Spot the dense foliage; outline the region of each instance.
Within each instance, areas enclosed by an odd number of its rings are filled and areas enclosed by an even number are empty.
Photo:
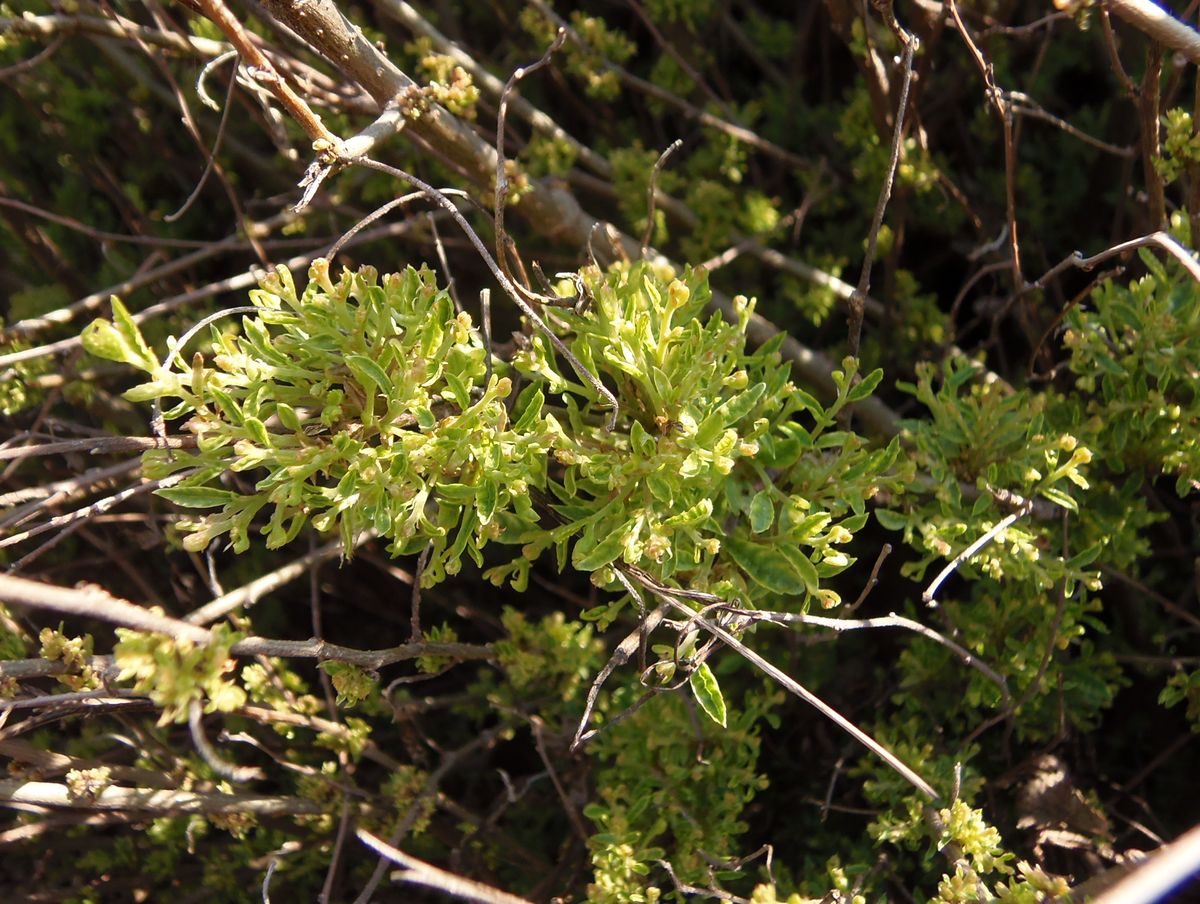
[[[1034,3],[888,5],[637,0],[554,8],[539,0],[414,8],[399,0],[340,4],[358,41],[330,51],[340,19],[332,2],[108,4],[0,3],[0,379],[5,467],[0,532],[0,750],[8,759],[0,882],[26,900],[443,900],[449,894],[588,902],[1045,901],[1110,884],[1115,868],[1191,828],[1199,710],[1200,268],[1190,247],[1200,220],[1200,147],[1190,106],[1196,73],[1097,6],[1050,13]],[[501,86],[521,66],[519,94]]]

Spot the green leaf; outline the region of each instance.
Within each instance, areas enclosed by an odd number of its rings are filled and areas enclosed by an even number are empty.
[[[291,405],[283,402],[276,402],[276,407],[275,412],[281,424],[287,429],[294,432],[300,430],[302,426],[297,413]]]
[[[707,663],[701,663],[692,673],[688,679],[694,696],[701,709],[715,722],[725,728],[727,723],[727,711],[725,702],[718,682]]]
[[[696,525],[712,515],[713,509],[712,500],[705,498],[685,510],[674,515],[663,522],[663,526],[672,527],[684,527]]]
[[[1067,510],[1073,512],[1077,512],[1077,505],[1075,500],[1063,491],[1053,487],[1048,487],[1040,491],[1041,495],[1058,505]]]
[[[1104,543],[1096,543],[1080,552],[1068,561],[1067,567],[1071,569],[1081,569],[1093,563],[1096,559],[1104,547]]]
[[[476,493],[476,502],[480,524],[486,525],[491,521],[496,512],[498,501],[498,488],[495,482],[485,479],[479,484]]]
[[[593,572],[615,560],[623,552],[624,542],[624,531],[617,530],[612,532],[603,540],[587,551],[585,555],[572,557],[574,567],[583,572]],[[580,545],[576,543],[575,552],[579,551]]]
[[[103,319],[96,319],[84,329],[80,340],[88,352],[98,357],[131,365],[147,372],[154,372],[159,364],[146,344],[128,311],[116,296],[111,296],[113,323]]]
[[[718,410],[726,426],[731,425],[748,415],[764,394],[766,389],[766,383],[759,382],[725,402]]]
[[[453,373],[448,370],[445,373],[445,378],[448,385],[460,410],[465,411],[469,408],[471,403],[469,390],[463,380]]]
[[[418,424],[422,430],[427,431],[433,430],[437,425],[437,420],[432,411],[426,406],[419,406],[413,412],[416,418]]]
[[[819,589],[819,577],[817,567],[796,546],[795,547],[782,538],[777,547],[778,551],[788,562],[803,582],[806,590],[811,594],[816,594]]]
[[[394,388],[392,382],[380,366],[370,358],[360,355],[347,355],[344,360],[361,386],[373,395],[375,390],[389,397],[394,394]]]
[[[211,487],[173,487],[154,490],[154,494],[184,508],[212,508],[234,503],[242,498],[239,494],[233,491]]]
[[[860,401],[871,395],[882,379],[883,375],[883,370],[878,368],[865,376],[857,385],[851,388],[847,395],[847,401],[852,402]]]
[[[808,589],[806,581],[797,571],[788,557],[780,552],[782,547],[778,544],[770,546],[746,541],[734,536],[728,536],[722,544],[728,550],[737,565],[753,580],[770,591],[784,595],[804,595]],[[814,567],[812,577],[816,577]]]
[[[539,389],[535,389],[529,396],[513,428],[515,432],[522,433],[531,429],[541,413],[545,398],[543,392]],[[523,397],[528,393],[522,393]]]
[[[881,526],[888,530],[892,530],[896,531],[901,530],[907,525],[907,518],[902,514],[885,509],[876,509],[874,513]]]
[[[758,492],[751,500],[749,508],[749,516],[752,533],[759,534],[769,529],[774,520],[775,510],[770,490],[764,489]]]
[[[260,446],[267,448],[271,447],[271,440],[267,430],[262,421],[254,417],[246,417],[244,421],[244,426],[250,434],[252,439]]]

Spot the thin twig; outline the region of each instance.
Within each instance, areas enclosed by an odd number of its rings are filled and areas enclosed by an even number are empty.
[[[1132,158],[1137,153],[1133,148],[1116,146],[1089,135],[1065,120],[1047,111],[1030,96],[1018,91],[1007,91],[1002,94],[1014,113],[1039,119],[1052,124],[1083,142],[1109,154],[1124,158]]]
[[[1020,518],[1032,511],[1032,504],[1026,499],[1018,510],[1007,515],[952,559],[930,583],[922,595],[922,600],[929,608],[935,608],[937,603],[934,597],[941,585],[956,569]]]
[[[670,156],[676,152],[682,145],[682,139],[676,139],[661,153],[653,167],[648,183],[647,192],[647,224],[643,234],[641,245],[641,252],[643,260],[648,257],[650,243],[653,236],[655,221],[656,187],[658,175]]]
[[[1200,871],[1200,824],[1175,840],[1150,854],[1144,861],[1133,867],[1131,872],[1101,895],[1093,899],[1094,904],[1146,904],[1166,900],[1172,890],[1182,890],[1183,884]]]
[[[663,594],[656,590],[656,594],[668,602],[674,608],[719,639],[765,674],[777,681],[787,690],[803,700],[880,758],[916,789],[933,801],[940,801],[940,796],[931,785],[893,753],[868,735],[835,709],[740,641],[724,628],[706,619],[697,617],[694,611],[668,594]]]
[[[724,609],[737,615],[739,619],[751,623],[763,621],[782,624],[794,623],[818,626],[837,632],[866,629],[899,628],[913,632],[936,642],[950,650],[966,665],[977,670],[1000,689],[1006,710],[1010,710],[1012,702],[1006,679],[965,648],[935,630],[912,619],[891,612],[886,616],[861,619],[833,618],[804,614],[758,610],[742,610],[726,605]]]
[[[601,688],[616,668],[625,665],[653,631],[657,628],[665,615],[665,609],[660,606],[646,614],[636,629],[628,634],[615,648],[609,660],[597,675],[590,688],[585,703],[584,710],[570,747],[572,753],[589,741],[597,732],[587,730]],[[635,599],[641,598],[629,587]],[[618,569],[617,574],[623,577],[622,572]]]
[[[919,39],[902,28],[896,23],[896,34],[904,44],[901,66],[904,74],[901,82],[900,95],[895,120],[890,160],[880,192],[867,239],[867,245],[859,280],[854,294],[849,301],[850,306],[848,351],[851,356],[858,357],[865,303],[870,287],[871,273],[884,214],[890,197],[903,144],[904,123],[913,71],[913,57],[919,46]]]
[[[561,48],[566,38],[566,31],[560,28],[553,40],[541,57],[532,64],[516,68],[506,83],[500,95],[497,117],[496,142],[496,159],[494,205],[494,226],[496,241],[496,259],[500,267],[518,289],[524,288],[520,281],[516,280],[508,268],[508,256],[506,249],[509,240],[504,225],[505,212],[509,187],[507,172],[507,161],[505,153],[507,116],[509,99],[517,84],[528,75],[546,66],[555,52]],[[534,297],[527,291],[523,293],[527,300],[534,301]]]
[[[230,112],[232,108],[233,93],[237,83],[237,65],[235,61],[234,73],[231,74],[224,105],[221,110],[217,131],[203,171],[192,192],[177,211],[163,216],[164,222],[174,223],[186,213],[200,195],[216,163],[216,158],[223,140]],[[221,61],[226,59],[236,57],[236,51],[231,52],[217,59]],[[213,64],[210,63],[201,74],[201,80]],[[200,94],[200,83],[197,89]]]
[[[31,58],[13,64],[0,70],[0,81],[14,77],[24,72],[30,71],[55,54],[62,46],[66,38],[66,34],[58,34],[50,43]]]
[[[215,773],[235,783],[243,783],[254,780],[264,779],[267,775],[257,767],[243,767],[229,762],[223,758],[208,740],[204,733],[202,721],[204,704],[198,699],[194,699],[189,702],[188,715],[188,724],[195,749]]]
[[[468,756],[480,749],[492,745],[504,729],[500,727],[486,731],[457,749],[444,755],[437,768],[429,775],[420,791],[412,801],[404,818],[388,839],[388,846],[394,849],[411,830],[420,812],[425,800],[435,795],[442,780]],[[375,890],[383,878],[389,858],[385,856],[379,860],[369,880],[355,900],[353,904],[369,904]]]
[[[1181,245],[1174,237],[1163,231],[1157,231],[1151,234],[1120,243],[1090,257],[1084,257],[1081,252],[1075,251],[1050,269],[1030,285],[1031,289],[1044,289],[1051,280],[1070,267],[1075,267],[1088,272],[1109,258],[1120,255],[1137,248],[1152,245],[1158,246],[1177,260],[1187,271],[1193,279],[1200,283],[1200,264],[1196,259],[1195,253]]]
[[[84,453],[89,454],[109,454],[163,448],[163,441],[156,437],[131,436],[133,437],[95,437],[40,444],[32,446],[18,446],[6,449],[0,449],[0,461],[37,456]],[[192,437],[167,437],[166,447],[174,449],[196,448],[196,439]]]
[[[1015,180],[1016,176],[1016,150],[1013,138],[1013,123],[1010,106],[995,83],[993,68],[987,61],[962,20],[955,0],[946,0],[957,28],[983,77],[987,96],[995,108],[1000,119],[1004,138],[1006,192],[1006,208],[1013,287],[1018,290],[1024,286],[1020,257],[1016,210]]]
[[[321,141],[326,143],[332,148],[339,143],[337,137],[326,128],[320,118],[281,76],[222,0],[196,0],[204,15],[220,28],[239,53],[252,77],[266,86],[314,142]]]
[[[662,584],[640,569],[630,566],[622,566],[617,569],[618,574],[624,573],[642,585],[664,603],[684,615],[690,622],[699,626],[723,642],[760,670],[824,715],[861,744],[878,756],[919,791],[936,803],[941,798],[931,785],[884,746],[868,735],[835,709],[743,643],[722,626],[708,619],[680,601],[680,597],[703,597],[710,603],[725,605],[726,601],[708,594],[681,591]]]
[[[481,904],[532,904],[528,900],[440,869],[426,862],[413,857],[382,840],[365,829],[356,829],[356,836],[366,845],[384,858],[400,866],[401,870],[393,875],[396,880],[435,889],[456,898]]]

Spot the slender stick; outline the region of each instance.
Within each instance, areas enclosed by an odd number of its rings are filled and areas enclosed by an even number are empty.
[[[450,873],[407,854],[360,827],[355,835],[367,846],[384,858],[403,868],[394,876],[397,880],[436,889],[456,898],[481,904],[532,904],[527,899],[521,898],[487,885]]]

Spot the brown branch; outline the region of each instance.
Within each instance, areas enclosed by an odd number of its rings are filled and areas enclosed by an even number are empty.
[[[273,816],[319,815],[325,812],[315,801],[298,798],[215,793],[201,793],[142,788],[106,787],[93,797],[73,795],[66,784],[15,780],[0,780],[0,805],[18,805],[110,811],[135,810],[160,814],[197,813],[249,813],[264,817]]]
[[[1162,179],[1154,163],[1161,155],[1160,122],[1160,80],[1162,68],[1162,47],[1152,41],[1146,51],[1146,66],[1137,97],[1137,108],[1141,123],[1140,131],[1142,166],[1148,200],[1148,213],[1151,229],[1162,229],[1166,223],[1164,187]]]
[[[1106,7],[1126,21],[1151,37],[1153,41],[1181,54],[1193,64],[1200,64],[1200,33],[1174,17],[1160,6],[1148,0],[1104,0]]]
[[[215,57],[229,50],[229,46],[221,42],[195,36],[175,34],[140,25],[119,17],[115,19],[77,15],[44,15],[13,18],[0,18],[0,34],[14,34],[32,37],[52,37],[62,34],[83,33],[124,40],[136,39],[190,56],[202,56]]]
[[[117,625],[169,636],[180,642],[207,644],[213,639],[210,631],[195,624],[155,613],[134,603],[114,596],[102,588],[92,585],[73,588],[65,588],[8,575],[0,575],[0,602],[84,618],[96,619]],[[280,640],[251,636],[236,642],[230,649],[231,654],[242,656],[257,655],[342,661],[374,669],[428,655],[445,656],[461,661],[490,659],[495,655],[492,646],[460,643],[412,643],[379,650],[363,650],[328,643],[315,638],[303,641]]]
[[[131,436],[133,437],[93,437],[27,446],[20,446],[0,450],[0,461],[39,456],[82,453],[93,454],[110,454],[143,451],[158,448],[187,449],[196,447],[196,438],[187,436],[166,438],[152,437]]]
[[[366,845],[387,860],[401,867],[394,875],[395,880],[436,889],[453,897],[482,904],[532,904],[528,900],[443,870],[407,854],[364,829],[356,830],[357,837]]]
[[[133,603],[114,596],[102,588],[94,585],[66,588],[8,575],[0,575],[0,601],[10,604],[84,618],[94,618],[143,631],[165,634],[181,641],[204,644],[212,638],[208,630],[163,615],[159,615]]]
[[[993,68],[987,61],[962,20],[955,0],[946,0],[956,26],[982,75],[986,89],[986,93],[996,110],[1001,122],[1004,143],[1006,190],[1006,208],[1013,286],[1018,292],[1024,285],[1020,257],[1016,212],[1015,182],[1016,178],[1016,149],[1013,136],[1013,120],[1011,107],[995,82]]]
[[[867,237],[867,246],[857,287],[850,300],[848,353],[852,356],[858,357],[861,332],[865,310],[865,299],[870,289],[871,271],[874,261],[878,238],[887,204],[891,196],[893,184],[903,145],[905,118],[913,72],[913,57],[919,46],[917,38],[899,26],[892,13],[892,8],[888,4],[886,11],[897,37],[904,47],[901,65],[903,72],[899,99],[894,121],[890,159],[879,194],[871,225]]]
[[[324,125],[319,117],[276,70],[270,60],[256,44],[222,0],[196,0],[205,16],[218,26],[237,50],[242,60],[255,80],[265,85],[292,117],[304,130],[314,142],[323,142],[330,146],[336,145],[339,141]]]

